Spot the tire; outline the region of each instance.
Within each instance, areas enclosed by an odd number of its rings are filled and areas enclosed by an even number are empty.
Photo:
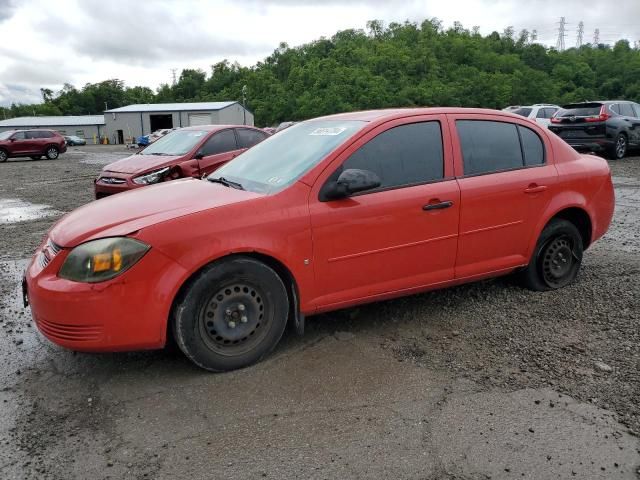
[[[520,279],[524,286],[535,291],[547,291],[562,288],[572,283],[578,274],[582,260],[584,246],[581,235],[574,224],[564,219],[552,219],[547,225],[542,232],[528,266],[519,273]]]
[[[59,151],[57,147],[53,146],[48,146],[45,152],[47,159],[52,160],[53,160],[57,159],[59,155]]]
[[[9,157],[8,153],[4,150],[0,149],[0,163],[7,161],[7,160]]]
[[[615,141],[613,145],[610,149],[608,153],[609,158],[613,160],[618,160],[623,159],[627,152],[628,146],[628,141],[627,136],[623,133],[619,133],[616,137]]]
[[[34,160],[39,160],[43,157],[41,155],[37,155],[35,156],[31,156],[30,158]]]
[[[198,366],[209,371],[220,372],[246,367],[259,361],[272,351],[282,336],[287,323],[289,304],[285,286],[276,272],[266,265],[250,258],[237,257],[210,264],[187,284],[173,311],[173,333],[178,346],[187,357]]]

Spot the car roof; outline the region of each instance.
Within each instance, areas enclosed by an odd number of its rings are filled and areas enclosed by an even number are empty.
[[[337,114],[325,116],[314,120],[322,119],[323,120],[356,120],[370,122],[421,115],[434,114],[479,114],[500,115],[512,118],[522,118],[507,111],[481,108],[445,107],[421,107],[419,108],[400,108],[362,111]]]
[[[200,125],[196,126],[191,126],[178,128],[181,130],[193,130],[216,131],[229,128],[248,128],[255,129],[256,127],[248,125]]]

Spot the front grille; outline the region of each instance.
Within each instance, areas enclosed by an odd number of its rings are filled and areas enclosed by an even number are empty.
[[[37,260],[40,267],[43,268],[47,266],[51,261],[62,249],[62,247],[53,242],[51,239],[47,239],[45,245],[38,255]]]
[[[99,177],[98,182],[105,184],[125,184],[127,180],[115,177]]]
[[[54,256],[58,254],[61,251],[62,247],[58,245],[49,239],[48,238],[47,244],[47,248],[50,250],[53,255]]]
[[[50,263],[50,259],[46,256],[44,252],[40,252],[38,255],[38,263],[41,268],[43,268],[47,266]]]
[[[81,342],[90,342],[100,340],[103,334],[103,327],[100,325],[75,325],[63,324],[46,320],[42,318],[36,318],[37,325],[44,335],[54,340]]]

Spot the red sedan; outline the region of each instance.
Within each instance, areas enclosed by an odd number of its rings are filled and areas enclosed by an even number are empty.
[[[209,174],[244,151],[268,137],[267,133],[257,128],[246,126],[222,125],[206,125],[194,127],[186,127],[169,133],[136,154],[117,161],[105,166],[94,184],[95,198],[99,199],[117,193],[153,184],[185,177],[201,177]]]
[[[560,138],[524,118],[509,113],[478,109],[427,108],[361,112],[330,116],[296,124],[242,154],[203,180],[183,179],[133,191],[84,206],[64,217],[52,228],[27,269],[24,290],[38,328],[50,341],[78,351],[108,351],[161,348],[172,334],[183,351],[198,366],[217,372],[237,368],[259,361],[276,346],[288,322],[303,331],[304,316],[516,272],[526,287],[540,291],[562,288],[576,279],[584,251],[607,231],[614,211],[614,194],[607,162],[596,156],[578,154]]]

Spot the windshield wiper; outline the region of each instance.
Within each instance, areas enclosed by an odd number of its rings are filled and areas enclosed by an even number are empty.
[[[173,154],[168,153],[154,152],[152,153],[147,153],[147,155],[165,156],[169,156]]]
[[[208,178],[207,177],[208,181],[215,183],[219,183],[225,186],[241,190],[245,190],[241,183],[235,182],[228,180],[223,177],[219,177],[217,178]]]

